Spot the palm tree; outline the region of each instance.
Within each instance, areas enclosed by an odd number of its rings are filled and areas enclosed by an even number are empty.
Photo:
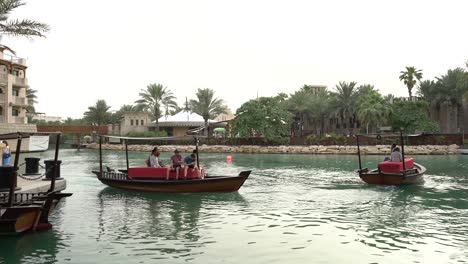
[[[147,111],[151,113],[152,117],[156,122],[156,129],[159,130],[159,124],[158,119],[162,117],[163,111],[167,111],[173,109],[177,107],[177,103],[175,101],[175,97],[171,91],[166,87],[161,84],[149,84],[146,89],[147,90],[142,89],[139,95],[142,98],[134,102],[137,104],[137,109]],[[164,107],[164,110],[161,108]]]
[[[87,121],[91,123],[95,123],[98,125],[107,124],[110,119],[110,113],[108,112],[111,107],[112,106],[108,106],[105,100],[97,100],[96,104],[93,106],[88,107],[88,111],[84,112],[84,116]]]
[[[310,112],[312,118],[313,118],[318,121],[320,127],[319,134],[320,136],[324,134],[325,123],[325,119],[330,115],[330,104],[331,102],[329,93],[325,90],[321,91],[320,91],[314,96],[313,96],[309,103],[308,108]]]
[[[336,92],[331,93],[333,100],[333,104],[335,109],[334,113],[340,120],[340,126],[343,133],[344,131],[344,127],[348,122],[349,128],[354,127],[355,121],[355,110],[357,97],[358,95],[356,87],[357,83],[353,82],[348,83],[346,82],[339,82],[339,84],[335,86]]]
[[[311,94],[307,91],[303,89],[300,90],[293,93],[287,101],[287,106],[288,110],[294,114],[295,116],[299,118],[299,131],[301,137],[302,135],[302,129],[304,122],[305,117],[308,113],[311,99]]]
[[[464,118],[463,111],[463,101],[464,97],[468,91],[468,73],[462,68],[457,68],[453,70],[448,70],[447,74],[437,78],[437,82],[438,96],[438,103],[446,103],[453,106],[457,107],[457,120],[456,120],[458,128],[464,131],[464,126],[463,122]]]
[[[399,77],[400,80],[403,81],[406,86],[407,86],[410,100],[412,99],[412,89],[416,84],[418,80],[419,82],[422,78],[422,71],[414,67],[410,67],[406,66],[406,71],[400,71],[401,75]]]
[[[360,121],[366,124],[366,133],[369,134],[369,126],[373,124],[374,125],[378,125],[382,122],[386,121],[391,112],[391,108],[388,102],[376,91],[372,91],[367,94],[359,99],[359,103],[357,107],[357,115]]]
[[[36,95],[37,91],[29,87],[27,87],[26,90],[26,96],[28,105],[27,110],[29,112],[33,113],[35,112],[35,108],[34,105],[38,103],[37,98],[39,97]]]
[[[208,120],[216,118],[220,114],[227,112],[227,108],[223,100],[216,97],[214,97],[214,92],[212,89],[206,88],[203,89],[199,88],[196,94],[197,100],[191,99],[189,104],[193,112],[198,114],[203,117],[205,124],[205,136],[208,136]]]
[[[19,19],[11,20],[8,18],[11,12],[15,9],[26,4],[23,0],[2,0],[0,3],[0,35],[21,36],[30,38],[35,36],[44,37],[44,33],[48,33],[50,27],[46,24],[27,19],[17,20]]]

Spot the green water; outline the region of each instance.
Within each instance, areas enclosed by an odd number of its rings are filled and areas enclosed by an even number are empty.
[[[210,175],[235,174],[242,170],[253,169],[252,174],[238,193],[213,194],[143,194],[112,189],[100,183],[89,171],[98,168],[96,151],[63,150],[61,173],[68,181],[67,190],[75,194],[62,203],[51,219],[53,230],[16,237],[0,238],[0,263],[262,263],[467,263],[468,256],[468,156],[417,156],[417,161],[427,167],[426,181],[422,185],[402,187],[382,187],[365,185],[354,172],[358,160],[353,156],[232,154],[232,164],[225,163],[225,154],[203,154],[200,160]],[[105,152],[105,163],[114,168],[125,168],[125,155],[121,152]],[[142,165],[147,153],[130,153],[130,165]],[[369,168],[383,157],[364,157]],[[52,153],[44,153],[42,158],[51,157]],[[161,158],[168,160],[168,154],[164,153]]]

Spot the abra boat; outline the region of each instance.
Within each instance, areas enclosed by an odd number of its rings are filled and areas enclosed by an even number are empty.
[[[421,183],[424,181],[424,174],[426,171],[425,167],[417,163],[415,163],[413,159],[405,156],[404,151],[404,139],[402,133],[400,133],[400,141],[402,153],[402,162],[385,161],[378,163],[377,168],[370,170],[367,168],[362,168],[359,138],[368,135],[356,135],[357,146],[358,150],[359,168],[358,172],[361,179],[368,184],[383,185],[401,185]]]
[[[128,140],[149,140],[170,140],[181,139],[181,137],[136,138],[132,137],[120,137],[99,135],[99,171],[92,171],[102,183],[112,187],[126,190],[150,192],[185,193],[204,192],[231,192],[238,191],[250,175],[251,171],[242,171],[236,176],[207,176],[202,168],[198,165],[200,169],[200,179],[195,170],[189,170],[185,179],[176,179],[175,172],[171,171],[169,175],[169,180],[166,180],[166,175],[168,168],[133,167],[129,167],[128,154]],[[102,150],[102,142],[103,138],[123,139],[125,144],[126,158],[127,168],[115,171],[108,168],[103,169]],[[199,160],[198,151],[198,143],[199,141],[197,136],[193,136],[196,146],[197,164]]]
[[[54,164],[51,169],[54,171],[49,191],[41,193],[15,193],[16,189],[16,181],[18,173],[18,166],[20,154],[22,138],[30,135],[24,133],[19,133],[15,134],[0,135],[0,139],[11,139],[16,138],[17,142],[15,158],[13,166],[3,166],[1,171],[7,175],[1,175],[9,178],[9,193],[0,193],[0,235],[19,234],[28,231],[32,231],[48,229],[52,226],[48,221],[48,217],[63,197],[67,197],[73,195],[70,193],[62,193],[55,190],[55,179],[57,174],[58,154],[58,148],[59,144],[56,145]],[[60,138],[60,133],[57,133],[57,143]]]

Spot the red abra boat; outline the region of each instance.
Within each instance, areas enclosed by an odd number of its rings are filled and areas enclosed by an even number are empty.
[[[242,171],[236,176],[206,176],[203,168],[199,169],[201,177],[199,179],[195,170],[188,170],[186,179],[176,179],[176,175],[175,171],[170,171],[169,180],[166,180],[166,172],[171,168],[129,167],[128,156],[128,147],[127,143],[129,139],[135,140],[136,139],[148,140],[148,138],[136,138],[124,137],[106,136],[100,135],[99,143],[100,171],[92,171],[101,182],[109,186],[122,189],[135,191],[156,192],[186,193],[199,192],[231,192],[238,191],[249,176],[252,171]],[[114,138],[123,139],[125,144],[127,169],[115,171],[108,168],[103,171],[102,148],[102,138]],[[173,140],[182,138],[168,137],[163,138],[149,138],[156,140]],[[196,144],[197,162],[198,164],[198,137],[194,136]]]
[[[359,163],[359,168],[358,172],[361,179],[368,184],[385,185],[401,185],[421,183],[424,181],[423,175],[427,171],[425,167],[417,163],[416,164],[412,158],[405,157],[404,148],[404,141],[402,133],[400,133],[400,141],[402,152],[402,160],[404,161],[399,162],[385,161],[378,163],[377,169],[370,170],[367,168],[362,168],[360,148],[359,142],[359,138],[367,135],[356,135]]]

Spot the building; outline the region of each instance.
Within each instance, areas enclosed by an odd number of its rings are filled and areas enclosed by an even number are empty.
[[[122,115],[122,118],[120,124],[120,135],[126,135],[130,132],[145,132],[149,131],[148,127],[150,123],[150,118],[148,113],[142,112],[127,112]]]
[[[28,82],[26,76],[26,60],[12,55],[6,54],[5,53],[8,49],[5,47],[0,45],[0,133],[7,133],[16,131],[33,132],[37,131],[36,126],[27,124],[27,115],[26,115],[28,104],[26,93],[26,89],[28,86]]]
[[[46,122],[63,122],[62,117],[56,116],[48,116],[43,113],[37,113],[31,118],[34,120]]]
[[[203,117],[195,113],[184,110],[172,116],[165,116],[158,119],[158,124],[154,120],[150,125],[150,130],[155,131],[157,126],[158,125],[160,130],[167,132],[168,136],[182,136],[186,135],[188,130],[203,127],[205,124]],[[209,120],[208,123],[211,124],[218,123],[213,120]],[[218,124],[215,126],[226,126],[223,124]]]

